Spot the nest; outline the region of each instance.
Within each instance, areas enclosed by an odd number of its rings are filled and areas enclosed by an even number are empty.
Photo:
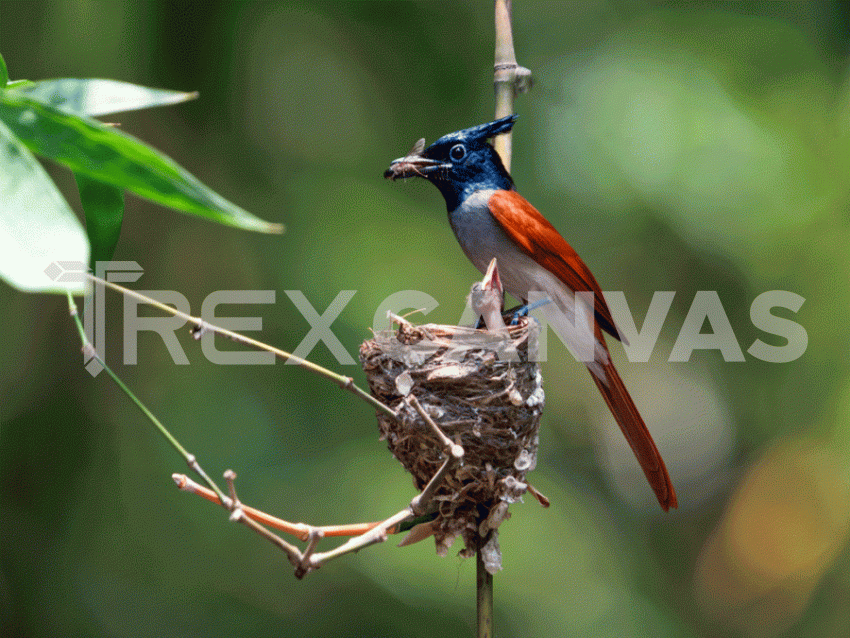
[[[411,394],[447,437],[464,448],[462,462],[451,469],[435,493],[436,517],[432,525],[439,554],[444,555],[459,535],[467,546],[460,555],[471,556],[480,547],[489,571],[501,568],[495,532],[487,546],[481,544],[509,516],[508,506],[522,497],[528,487],[524,476],[536,466],[539,424],[544,401],[542,379],[535,355],[529,360],[529,343],[536,346],[538,325],[524,317],[505,334],[454,326],[432,325],[415,326],[395,316],[399,330],[380,332],[360,346],[360,359],[373,395],[398,413],[397,419],[378,411],[377,415],[381,438],[411,475],[416,489],[421,491],[445,462],[448,452],[444,443],[406,397]]]

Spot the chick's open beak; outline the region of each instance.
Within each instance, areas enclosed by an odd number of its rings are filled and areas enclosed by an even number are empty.
[[[495,256],[491,261],[481,283],[483,290],[493,290],[499,294],[503,294],[503,286],[499,274],[497,262]]]

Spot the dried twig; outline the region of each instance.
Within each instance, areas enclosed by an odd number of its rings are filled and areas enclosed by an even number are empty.
[[[386,541],[388,534],[403,531],[400,524],[413,521],[428,510],[434,495],[445,477],[448,468],[458,463],[464,454],[463,447],[451,442],[432,420],[432,426],[440,438],[446,442],[447,460],[420,494],[413,498],[408,506],[382,522],[328,527],[320,527],[288,522],[242,504],[237,497],[235,487],[236,473],[228,469],[224,475],[228,485],[229,496],[221,496],[199,485],[184,475],[174,474],[173,478],[181,491],[198,494],[211,501],[220,504],[231,512],[231,520],[242,524],[283,550],[294,567],[296,577],[302,578],[334,558],[357,551],[370,545]],[[319,553],[315,551],[319,541],[326,536],[344,536],[354,536],[350,540],[334,549]],[[308,544],[304,550],[300,550],[264,526],[269,526],[295,536]]]

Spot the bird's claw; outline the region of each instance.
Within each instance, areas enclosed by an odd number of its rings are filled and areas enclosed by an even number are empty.
[[[511,317],[510,325],[517,325],[520,318],[528,316],[531,311],[548,303],[550,303],[550,299],[545,298],[532,303],[523,305],[508,311],[504,314],[509,315],[510,313]]]
[[[527,304],[522,306],[515,310],[512,316],[510,323],[511,326],[514,326],[518,324],[521,317],[526,317],[529,311],[529,307]]]

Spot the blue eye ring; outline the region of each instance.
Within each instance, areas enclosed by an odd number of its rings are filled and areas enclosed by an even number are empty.
[[[465,157],[466,153],[466,149],[464,145],[459,143],[455,145],[450,149],[449,153],[449,157],[454,161],[460,161]]]

